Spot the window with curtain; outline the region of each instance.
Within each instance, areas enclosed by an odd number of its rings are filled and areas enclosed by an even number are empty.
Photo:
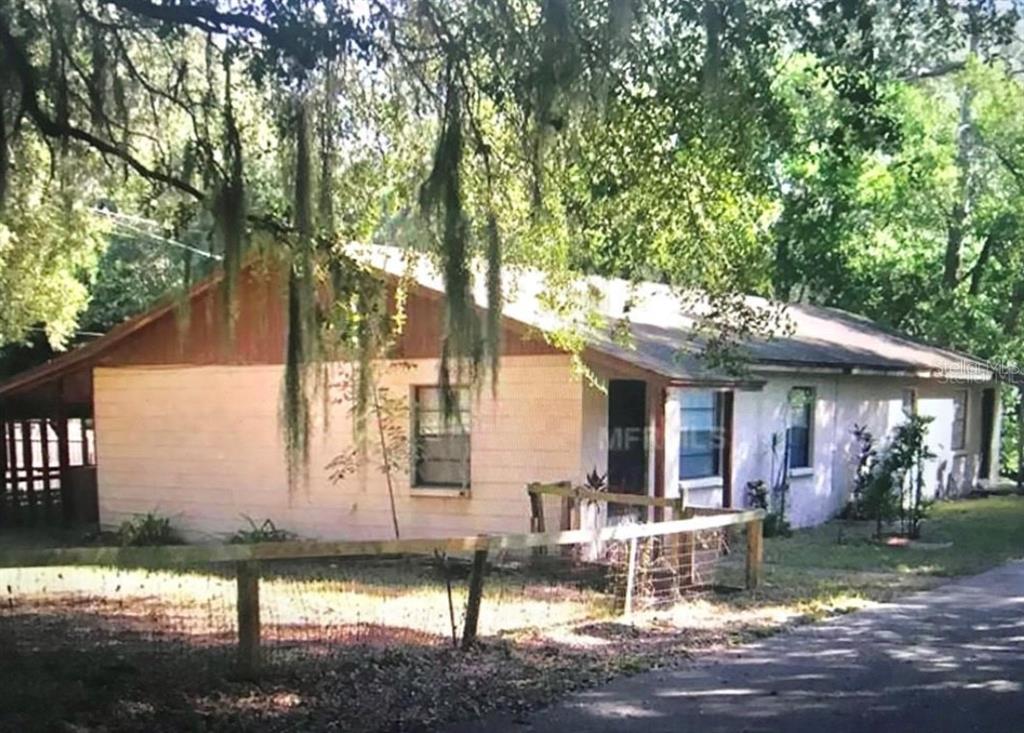
[[[414,391],[414,429],[415,441],[414,464],[414,481],[416,486],[463,488],[470,486],[470,401],[468,388],[460,387],[454,389],[455,406],[451,415],[445,416],[440,387],[416,387]]]
[[[710,390],[687,389],[682,392],[680,417],[681,421],[679,460],[679,479],[695,479],[721,476],[722,466],[724,423],[724,393]]]
[[[790,390],[789,395],[789,412],[787,424],[787,442],[788,464],[789,469],[800,468],[808,468],[812,466],[812,452],[814,401],[814,389],[807,387],[797,387]]]
[[[963,450],[966,445],[967,415],[967,410],[968,394],[967,390],[957,390],[953,396],[953,405],[954,409],[952,429],[951,446],[951,450]]]

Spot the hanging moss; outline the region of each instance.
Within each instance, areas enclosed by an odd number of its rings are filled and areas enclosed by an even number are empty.
[[[220,246],[223,259],[223,279],[220,291],[222,300],[221,312],[226,328],[229,345],[233,345],[236,321],[238,316],[237,295],[237,285],[246,232],[246,205],[243,172],[243,161],[241,141],[232,103],[230,54],[226,54],[224,62],[225,80],[225,103],[223,119],[224,137],[223,153],[225,174],[219,185],[214,201],[213,208],[217,239]]]
[[[303,285],[294,268],[289,276],[288,289],[288,326],[282,406],[289,490],[293,491],[308,474],[310,418],[308,397],[306,393],[304,375],[306,367],[301,305]]]
[[[496,214],[492,211],[488,213],[487,232],[487,286],[488,304],[486,338],[485,346],[488,352],[492,391],[496,391],[500,358],[501,340],[501,313],[503,305],[501,267],[501,246],[500,235]]]
[[[311,201],[311,165],[308,136],[307,109],[304,100],[298,100],[295,111],[295,133],[296,143],[293,217],[296,234],[295,248],[288,286],[288,330],[284,378],[283,415],[289,487],[292,491],[308,478],[309,437],[310,429],[310,402],[306,378],[309,367],[317,358],[313,236]]]
[[[471,257],[467,223],[462,202],[461,170],[463,151],[463,119],[459,87],[449,84],[442,127],[431,171],[420,192],[420,207],[428,218],[439,220],[440,236],[439,256],[445,285],[444,332],[441,348],[439,383],[443,397],[444,412],[450,417],[454,414],[454,386],[465,380],[476,383],[483,356],[483,343],[480,324],[472,293]]]

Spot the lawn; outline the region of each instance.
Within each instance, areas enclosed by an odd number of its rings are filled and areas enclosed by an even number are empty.
[[[682,662],[699,653],[887,600],[1024,555],[1024,497],[1001,497],[936,505],[918,546],[891,547],[873,541],[870,524],[838,522],[765,541],[765,583],[755,592],[725,589],[742,579],[742,544],[719,563],[715,586],[667,609],[636,614],[628,620],[614,617],[608,597],[586,577],[557,575],[507,564],[490,572],[481,615],[482,644],[468,654],[453,649],[446,579],[436,565],[422,561],[307,563],[274,567],[260,585],[270,666],[258,682],[233,678],[234,580],[227,572],[65,568],[1,571],[0,648],[7,682],[0,686],[0,730],[221,731],[246,730],[418,730],[496,710],[522,711],[623,674]],[[465,565],[451,573],[456,625],[461,625],[465,594]]]
[[[765,583],[759,592],[735,598],[735,603],[742,608],[763,608],[773,605],[789,608],[793,613],[817,616],[890,600],[899,595],[936,586],[949,578],[977,573],[1013,558],[1024,557],[1024,498],[1012,495],[938,503],[923,528],[921,541],[904,546],[890,546],[873,540],[873,523],[836,521],[817,527],[798,531],[790,538],[771,538],[765,541]]]

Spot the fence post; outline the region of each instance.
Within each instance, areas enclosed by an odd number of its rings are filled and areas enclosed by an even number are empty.
[[[478,550],[474,553],[472,568],[469,581],[469,591],[467,603],[467,608],[461,645],[463,650],[469,649],[476,640],[479,615],[481,603],[488,551],[486,547],[484,549]]]
[[[633,600],[635,593],[635,587],[637,570],[638,552],[638,542],[637,538],[632,538],[629,542],[629,549],[627,565],[627,573],[624,603],[624,615],[628,617],[632,614]]]
[[[680,534],[678,565],[679,569],[678,578],[680,589],[696,586],[696,532],[687,531]],[[695,516],[693,508],[684,506],[682,513],[682,519],[689,519]]]
[[[746,587],[751,590],[755,589],[760,585],[763,574],[763,519],[755,519],[748,524],[747,531],[746,578]]]
[[[247,677],[255,675],[259,671],[260,661],[260,635],[259,568],[258,563],[251,561],[243,561],[236,564],[237,593],[238,655],[238,666],[240,674]]]
[[[536,483],[530,483],[527,488],[531,509],[531,515],[530,532],[541,533],[546,531],[543,501],[543,497],[539,492],[531,490],[540,486]],[[547,555],[547,548],[539,546],[532,549],[533,556]]]
[[[681,496],[672,500],[672,511],[671,520],[680,520],[685,518],[685,511],[686,505],[684,497]]]

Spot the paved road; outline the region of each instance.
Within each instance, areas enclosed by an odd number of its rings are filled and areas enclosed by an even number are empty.
[[[810,626],[674,670],[642,674],[575,696],[524,721],[494,718],[452,728],[450,733],[659,733],[663,731],[711,733],[877,733],[994,731],[1024,733],[1024,561],[1015,563],[891,604]]]

